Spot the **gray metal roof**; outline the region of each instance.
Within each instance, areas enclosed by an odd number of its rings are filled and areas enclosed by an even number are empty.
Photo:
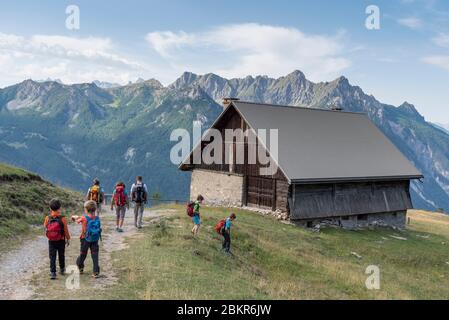
[[[326,181],[415,178],[421,178],[422,174],[418,171],[365,114],[348,112],[259,104],[238,101],[231,103],[254,130],[263,129],[278,129],[279,138],[278,165],[291,182],[313,182]],[[271,149],[268,142],[267,149]]]

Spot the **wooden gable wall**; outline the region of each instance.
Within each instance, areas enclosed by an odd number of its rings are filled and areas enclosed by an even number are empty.
[[[190,169],[202,169],[215,171],[226,172],[248,176],[260,176],[264,178],[279,179],[277,180],[287,181],[287,179],[279,168],[275,174],[271,176],[261,176],[260,174],[261,164],[248,164],[248,141],[245,137],[244,149],[245,155],[244,154],[245,159],[244,164],[234,164],[231,172],[230,164],[226,164],[225,157],[227,148],[232,148],[234,157],[233,163],[236,163],[236,156],[237,148],[236,141],[224,141],[222,145],[222,154],[223,158],[222,164],[214,164],[210,165],[206,164],[194,164],[190,166]],[[225,129],[241,129],[245,132],[250,127],[235,109],[234,107],[231,107],[216,124],[215,129],[220,130],[223,138],[223,141],[225,139]],[[203,151],[205,147],[209,142],[202,142],[201,151]],[[258,146],[260,144],[256,144],[256,149]],[[264,149],[266,153],[265,147]]]

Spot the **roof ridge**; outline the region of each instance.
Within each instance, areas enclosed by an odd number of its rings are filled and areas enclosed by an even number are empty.
[[[353,114],[362,115],[366,115],[368,114],[364,112],[346,111],[336,111],[327,109],[315,108],[299,106],[287,105],[282,105],[266,103],[253,102],[249,101],[240,100],[236,101],[232,101],[233,104],[237,104],[241,103],[248,104],[257,105],[268,106],[278,108],[278,107],[294,109],[299,109],[313,111],[333,112],[334,113]]]

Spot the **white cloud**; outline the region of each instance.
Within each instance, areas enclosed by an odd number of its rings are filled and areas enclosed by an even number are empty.
[[[90,82],[97,79],[123,83],[136,79],[147,66],[134,62],[120,54],[110,39],[93,37],[78,38],[54,35],[36,35],[29,37],[0,33],[0,86],[7,85],[31,78],[36,80],[50,78],[58,78],[67,83],[82,82]]]
[[[338,76],[351,64],[346,56],[352,52],[344,47],[345,33],[341,32],[334,35],[319,35],[307,34],[297,29],[248,23],[244,24],[226,25],[210,29],[203,32],[180,32],[167,31],[150,33],[145,37],[152,49],[146,60],[132,58],[122,53],[119,47],[109,38],[97,37],[72,37],[57,35],[35,35],[26,37],[21,35],[0,33],[0,87],[13,84],[30,78],[36,80],[51,78],[60,79],[65,83],[91,82],[96,79],[109,82],[122,83],[133,81],[139,77],[154,77],[166,83],[171,82],[184,71],[203,73],[213,72],[226,77],[239,77],[264,74],[275,77],[285,75],[296,69],[304,71],[309,78],[317,81],[333,79]]]
[[[340,33],[333,36],[306,34],[297,29],[249,23],[220,26],[204,32],[189,33],[181,31],[177,32],[170,31],[152,32],[148,34],[146,38],[152,49],[156,52],[168,63],[170,67],[178,72],[188,70],[199,73],[214,72],[226,77],[238,77],[265,74],[271,76],[280,76],[288,73],[295,69],[301,69],[313,80],[320,80],[332,78],[337,76],[350,65],[350,61],[344,56],[344,33]]]
[[[403,26],[416,30],[416,29],[420,29],[423,25],[422,21],[418,18],[414,17],[405,17],[407,18],[402,18],[397,20],[398,23]]]
[[[439,33],[439,34],[431,40],[437,45],[441,47],[449,47],[449,34],[441,33]]]
[[[430,56],[423,58],[423,61],[426,63],[430,64],[449,70],[449,56],[445,55],[440,55],[438,56]]]

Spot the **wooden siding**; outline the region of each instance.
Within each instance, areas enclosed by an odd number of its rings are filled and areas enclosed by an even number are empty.
[[[409,191],[409,181],[396,181],[392,182],[352,183],[327,184],[313,185],[294,185],[292,196],[290,200],[290,209],[291,219],[295,220],[317,218],[335,217],[342,216],[375,213],[403,211],[412,207]]]
[[[284,212],[289,212],[288,199],[290,195],[290,184],[285,180],[281,179],[277,179],[276,182],[276,209],[278,209]]]
[[[244,164],[236,164],[237,156],[236,156],[238,148],[237,141],[223,141],[222,148],[222,164],[197,164],[185,165],[189,170],[198,169],[217,171],[239,174],[247,176],[260,176],[260,169],[265,167],[259,163],[253,164],[249,164],[249,155],[248,155],[250,148],[255,148],[256,152],[259,144],[257,142],[255,146],[250,146],[248,139],[245,136],[244,144],[242,147],[244,151]],[[241,129],[245,132],[249,127],[248,125],[233,107],[221,118],[214,128],[220,131],[223,138],[225,140],[225,129]],[[287,181],[286,177],[279,168],[273,175],[263,177]],[[234,157],[233,160],[232,170],[226,160],[227,150],[232,147]],[[205,142],[203,141],[201,145],[201,151],[203,151],[206,146],[213,142]],[[193,162],[192,156],[190,161]]]
[[[276,210],[276,181],[275,179],[259,177],[251,176],[247,176],[246,191],[247,192],[246,203],[249,206],[254,206]]]

